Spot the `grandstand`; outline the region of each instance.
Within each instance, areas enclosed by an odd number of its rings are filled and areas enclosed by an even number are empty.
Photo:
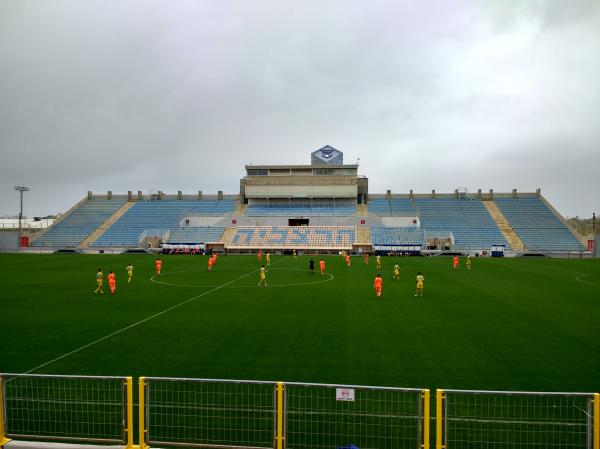
[[[447,233],[452,233],[454,240],[454,248],[458,250],[477,250],[497,245],[509,245],[502,233],[480,200],[476,199],[432,198],[420,198],[415,201],[423,230]]]
[[[548,251],[581,251],[585,249],[581,243],[567,227],[550,209],[541,198],[499,198],[494,200],[526,246],[531,250]]]
[[[171,234],[168,242],[172,244],[203,244],[209,242],[218,242],[226,228],[222,226],[217,226],[197,227],[194,226],[190,227],[177,227]]]
[[[274,249],[317,249],[330,250],[345,249],[350,250],[356,239],[356,231],[354,227],[344,226],[308,226],[296,227],[274,226],[256,226],[254,227],[238,227],[229,247],[231,249],[257,248]]]
[[[160,200],[156,201],[140,201],[136,203],[100,237],[89,246],[96,247],[137,247],[144,233],[159,236],[163,236],[178,227],[179,223],[184,217],[193,216],[221,216],[234,210],[235,206],[234,202],[230,200],[204,200],[200,201],[194,200]]]
[[[402,193],[369,194],[367,178],[358,174],[358,164],[344,165],[342,152],[329,145],[311,153],[311,165],[246,165],[246,177],[240,179],[240,195],[202,197],[201,191],[196,197],[191,195],[139,194],[96,196],[91,193],[46,231],[33,240],[33,247],[54,249],[73,248],[91,251],[125,248],[158,248],[162,244],[202,245],[212,243],[211,249],[246,252],[261,249],[284,250],[293,248],[326,251],[391,251],[396,247],[411,246],[411,253],[430,252],[488,253],[493,248],[503,247],[507,255],[522,254],[527,252],[562,254],[585,251],[584,239],[576,233],[538,191],[531,193],[495,193],[470,195],[465,192],[420,194]]]
[[[69,248],[78,246],[81,242],[126,203],[126,199],[108,199],[94,198],[84,202],[58,221],[45,232],[40,234],[37,239],[33,241],[32,246],[37,247],[54,247]]]

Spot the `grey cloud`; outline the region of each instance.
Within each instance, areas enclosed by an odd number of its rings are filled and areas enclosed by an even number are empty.
[[[361,172],[370,178],[371,190],[449,190],[466,183],[473,189],[543,188],[563,213],[586,215],[599,209],[590,167],[598,166],[600,87],[596,81],[600,68],[600,6],[596,1],[482,2],[473,5],[447,1],[304,2],[246,1],[94,1],[56,0],[46,2],[11,0],[0,3],[0,215],[16,212],[15,183],[29,183],[28,210],[35,215],[67,209],[89,189],[122,191],[150,188],[237,192],[245,163],[307,163],[310,151],[327,143],[344,151],[348,162],[361,158]]]

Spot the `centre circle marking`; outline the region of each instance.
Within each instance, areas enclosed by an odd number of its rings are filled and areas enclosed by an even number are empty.
[[[267,288],[274,287],[282,287],[301,286],[318,284],[331,281],[334,279],[334,275],[330,273],[326,272],[325,275],[328,278],[309,282],[277,284],[273,284],[269,283]],[[201,288],[215,288],[215,285],[201,285],[193,284],[173,283],[165,282],[161,280],[157,280],[157,275],[150,277],[151,282],[164,285],[178,287]],[[183,273],[190,273],[195,272],[200,273],[205,271],[203,270],[181,270],[179,271],[169,272],[161,274],[160,279],[172,274]],[[241,286],[229,286],[223,288],[225,289],[256,288],[260,288],[255,285],[243,285]],[[271,271],[295,271],[303,272],[307,271],[302,269],[282,268],[276,268]],[[230,269],[222,269],[218,271],[242,271],[244,270]]]

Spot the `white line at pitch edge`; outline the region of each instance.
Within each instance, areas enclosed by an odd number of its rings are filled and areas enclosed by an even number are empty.
[[[63,359],[103,341],[148,321],[164,314],[172,310],[222,288],[258,271],[255,269],[233,280],[227,282],[206,292],[202,293],[170,307],[160,312],[154,314],[144,319],[129,325],[119,330],[115,331],[76,349],[37,366],[22,374],[29,374],[51,364]],[[273,264],[285,260],[283,258]]]

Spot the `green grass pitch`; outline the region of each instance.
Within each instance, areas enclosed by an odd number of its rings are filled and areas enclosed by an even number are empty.
[[[212,273],[206,273],[207,257],[165,256],[161,283],[153,282],[153,255],[0,255],[0,372],[34,373],[190,377],[296,381],[411,387],[550,391],[600,391],[600,346],[598,318],[600,314],[600,260],[514,259],[473,259],[473,271],[467,272],[463,257],[459,271],[453,271],[451,258],[383,258],[383,297],[377,302],[372,283],[377,272],[374,257],[366,265],[356,256],[348,269],[340,257],[326,257],[328,275],[321,277],[318,271],[314,278],[308,276],[308,257],[273,257],[266,288],[258,288],[258,264],[256,256],[220,256]],[[94,295],[96,268],[117,273],[117,295],[110,295],[105,281],[105,295]],[[415,276],[420,270],[425,277],[425,297],[414,298]],[[397,259],[402,269],[400,281],[392,281],[392,265]],[[135,267],[133,283],[127,285],[125,268],[130,261]]]

